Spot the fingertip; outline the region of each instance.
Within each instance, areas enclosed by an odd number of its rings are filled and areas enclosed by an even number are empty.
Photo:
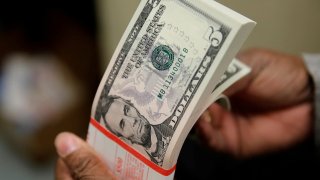
[[[202,136],[209,137],[211,136],[213,129],[212,125],[211,127],[211,122],[208,122],[208,121],[201,118],[201,120],[200,118],[197,124],[197,130]]]
[[[212,119],[211,118],[210,113],[208,111],[207,109],[206,112],[205,110],[201,116],[200,120],[205,122],[210,123]]]
[[[208,122],[202,118],[200,118],[197,122],[197,124],[196,124],[198,128],[203,129],[201,128],[205,127],[209,125],[209,122]]]
[[[208,109],[211,111],[215,111],[213,112],[220,111],[222,109],[221,105],[217,104],[218,103],[214,103],[210,105]]]
[[[223,120],[222,121],[223,115],[224,114],[226,110],[223,107],[216,103],[212,104],[208,109],[209,114],[210,113],[209,117],[210,115],[211,120],[210,122],[214,128],[220,128]]]
[[[63,132],[59,134],[58,134],[55,139],[55,142],[54,142],[58,155],[63,158],[67,156],[78,149],[80,147],[80,143],[79,138],[75,135],[71,133],[67,132]]]

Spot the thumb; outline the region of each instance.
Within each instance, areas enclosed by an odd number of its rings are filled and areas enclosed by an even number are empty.
[[[95,152],[85,141],[73,134],[67,132],[63,132],[58,135],[55,140],[55,144],[57,152],[62,162],[58,163],[57,166],[62,165],[64,167],[57,167],[56,177],[66,177],[62,179],[75,179],[79,180],[88,179],[115,179],[115,178],[105,164],[99,157]]]

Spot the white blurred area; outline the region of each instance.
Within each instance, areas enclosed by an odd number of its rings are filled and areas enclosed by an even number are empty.
[[[49,123],[55,119],[54,117],[61,116],[61,113],[66,109],[70,108],[79,102],[81,94],[81,88],[76,80],[72,75],[70,71],[66,69],[64,65],[52,55],[47,54],[31,55],[20,53],[13,53],[4,60],[1,83],[2,88],[0,94],[0,109],[4,118],[24,128],[26,133],[33,130],[35,128],[39,128],[45,124]]]

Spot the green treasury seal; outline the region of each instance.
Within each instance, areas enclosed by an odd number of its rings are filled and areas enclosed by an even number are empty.
[[[156,69],[161,71],[168,70],[173,63],[174,57],[174,53],[170,47],[169,46],[161,45],[159,46],[153,50],[152,54],[151,59],[153,65]]]

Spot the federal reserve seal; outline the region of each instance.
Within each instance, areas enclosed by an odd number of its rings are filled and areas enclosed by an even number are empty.
[[[161,71],[168,70],[171,66],[173,64],[174,58],[174,53],[170,47],[165,45],[161,45],[159,46],[153,50],[151,58],[151,61],[153,65],[156,69]]]

